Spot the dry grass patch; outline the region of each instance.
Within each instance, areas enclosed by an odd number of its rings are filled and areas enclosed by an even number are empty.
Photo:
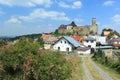
[[[85,77],[84,71],[82,66],[82,62],[80,56],[79,58],[77,54],[75,55],[73,55],[75,56],[71,58],[71,62],[73,66],[72,72],[72,76],[70,80],[87,80],[86,75]]]

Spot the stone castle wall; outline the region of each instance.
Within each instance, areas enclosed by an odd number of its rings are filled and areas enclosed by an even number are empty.
[[[78,35],[86,35],[90,33],[91,31],[93,34],[97,34],[98,30],[98,27],[96,23],[96,18],[92,18],[92,24],[91,25],[81,26],[76,26],[76,27],[68,25],[68,26],[65,27],[67,28],[59,28],[58,31],[60,34],[64,34],[71,33]]]

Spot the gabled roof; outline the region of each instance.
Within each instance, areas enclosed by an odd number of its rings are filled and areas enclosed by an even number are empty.
[[[71,37],[65,36],[64,36],[60,38],[56,43],[62,39],[64,38],[66,40],[75,47],[78,47],[82,45],[78,42],[78,41]]]
[[[78,41],[71,37],[66,36],[62,37],[64,38],[68,41],[74,46],[77,47],[82,45],[78,42]]]
[[[52,37],[44,39],[44,43],[50,44],[54,44],[58,39],[57,37]]]

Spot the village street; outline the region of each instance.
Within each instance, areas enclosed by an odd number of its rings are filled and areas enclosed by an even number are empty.
[[[92,61],[89,55],[79,55],[79,56],[82,60],[82,66],[84,70],[83,69],[85,76],[86,74],[87,80],[113,80],[111,76],[110,76],[103,70]]]

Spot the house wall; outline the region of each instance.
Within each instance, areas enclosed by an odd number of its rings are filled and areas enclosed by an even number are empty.
[[[74,26],[67,26],[67,30],[71,30],[73,27]]]
[[[77,51],[78,54],[90,54],[90,48],[89,50],[83,51]]]
[[[60,48],[59,51],[67,51],[67,48],[69,48],[69,52],[73,51],[72,50],[72,46],[67,40],[63,39],[60,40],[56,43],[54,44],[53,49],[58,50],[58,46]]]
[[[105,31],[103,32],[104,36],[108,36],[110,33],[110,31]]]
[[[111,58],[113,57],[113,55],[112,51],[113,53],[112,49],[105,49],[107,50],[103,50],[105,54],[106,57]]]
[[[91,48],[96,48],[96,41],[91,42],[91,41],[86,42],[88,41],[83,41],[83,44],[88,47],[89,47],[90,44]]]
[[[44,49],[50,49],[51,48],[51,44],[44,44]]]

